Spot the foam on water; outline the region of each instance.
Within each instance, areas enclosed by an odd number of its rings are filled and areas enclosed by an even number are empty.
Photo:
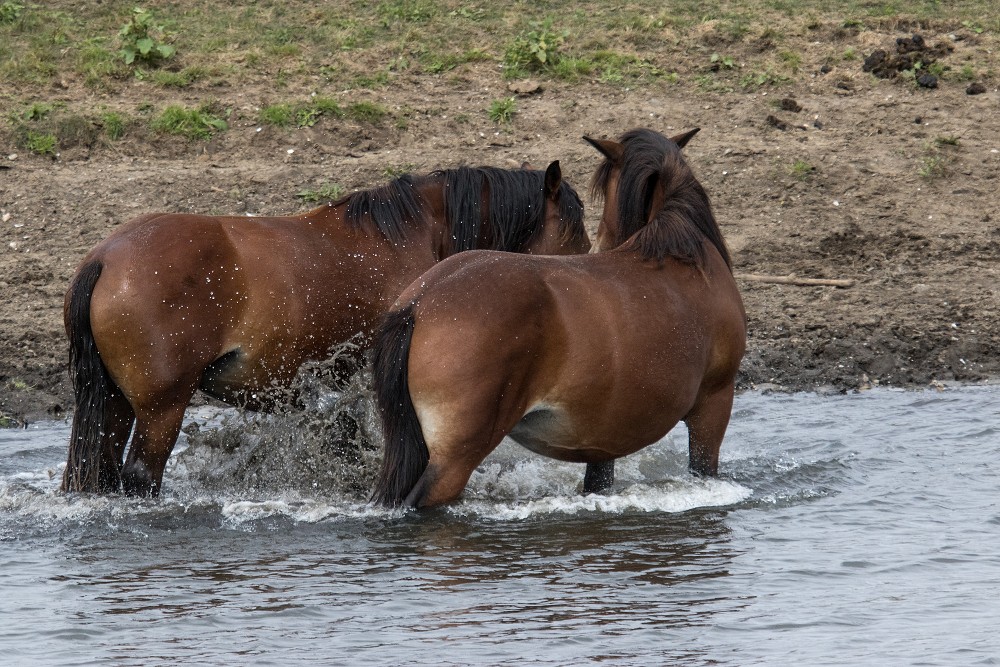
[[[274,458],[263,458],[254,462],[249,454],[262,448],[261,440],[283,432],[288,458],[294,458],[299,444],[315,457],[315,442],[292,437],[270,416],[256,423],[240,418],[225,419],[217,412],[196,413],[203,426],[182,438],[166,472],[163,495],[156,500],[101,496],[59,494],[58,488],[65,463],[53,461],[37,470],[19,470],[0,478],[0,511],[9,517],[3,533],[11,533],[10,523],[37,526],[64,523],[112,523],[128,517],[165,517],[188,514],[201,520],[219,521],[224,528],[250,531],[263,519],[279,518],[307,524],[350,519],[383,518],[405,514],[399,510],[388,510],[367,504],[367,491],[359,492],[353,479],[349,485],[335,470],[324,484],[300,476],[300,468],[274,467]],[[752,495],[752,490],[735,481],[696,478],[687,473],[686,433],[676,433],[616,464],[616,483],[608,495],[581,495],[584,465],[558,462],[535,455],[506,439],[473,474],[462,499],[446,510],[456,515],[469,515],[498,520],[516,520],[553,514],[652,512],[680,512],[700,507],[724,506],[739,503]],[[242,443],[235,451],[217,446],[215,437],[205,440],[206,426],[240,433]],[[31,437],[49,443],[66,441],[69,425],[51,422]],[[228,458],[239,461],[241,476],[226,482],[226,475],[220,473]],[[267,481],[248,485],[247,479]]]
[[[684,512],[695,508],[725,506],[739,503],[752,495],[752,490],[733,482],[715,479],[696,479],[692,478],[654,486],[634,485],[609,495],[587,495],[553,496],[524,501],[502,502],[493,502],[482,500],[471,500],[460,502],[449,508],[449,512],[458,515],[474,515],[486,518],[502,520],[515,520],[554,514],[573,515],[583,513],[596,513],[617,514],[637,512],[644,513],[656,512],[669,513]]]

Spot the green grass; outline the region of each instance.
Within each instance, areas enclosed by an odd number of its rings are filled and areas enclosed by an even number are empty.
[[[55,134],[47,132],[39,132],[32,130],[27,130],[21,142],[22,147],[34,153],[41,155],[55,155],[58,144]]]
[[[346,115],[355,120],[372,124],[379,124],[389,113],[387,109],[383,106],[373,102],[362,101],[354,103],[348,106],[346,110]]]
[[[297,196],[306,202],[313,203],[336,201],[340,199],[344,193],[344,188],[340,185],[336,183],[324,183],[316,188],[306,188],[298,192]]]
[[[498,124],[509,124],[516,113],[516,99],[512,97],[492,101],[487,110],[487,114],[491,121]]]
[[[937,0],[751,0],[747,2],[679,0],[666,6],[661,0],[584,0],[572,4],[548,2],[476,3],[453,0],[383,0],[379,2],[316,3],[307,0],[243,3],[206,3],[184,0],[137,5],[133,0],[110,0],[87,4],[87,12],[71,1],[0,0],[0,133],[16,131],[19,123],[34,122],[15,117],[29,101],[50,105],[65,81],[70,87],[81,84],[103,98],[137,99],[140,85],[184,91],[184,99],[196,110],[214,98],[241,109],[238,94],[265,86],[275,106],[286,105],[291,109],[269,111],[259,120],[289,128],[307,126],[324,117],[347,116],[360,122],[383,123],[390,111],[373,102],[345,103],[338,111],[281,98],[281,91],[313,91],[328,99],[346,90],[388,90],[416,76],[437,75],[445,86],[469,86],[469,70],[510,78],[528,76],[574,84],[640,87],[672,82],[705,93],[751,90],[809,76],[819,62],[854,68],[871,45],[856,34],[875,29],[894,34],[903,25],[931,24],[939,33],[971,33],[985,44],[977,61],[944,60],[939,73],[946,83],[984,79],[991,85],[999,75],[986,54],[1000,39],[1000,18],[993,0],[968,0],[950,3]],[[189,111],[156,121],[160,131],[202,137],[222,130],[220,112],[193,115]],[[80,114],[98,119],[95,109],[82,108]],[[257,107],[269,100],[246,100]]]
[[[118,112],[106,112],[101,115],[101,125],[108,138],[114,141],[123,137],[126,131],[128,125],[128,121],[124,115]]]
[[[945,156],[939,153],[928,153],[922,157],[918,171],[918,175],[925,180],[932,181],[945,176],[949,171],[950,160]]]
[[[221,118],[208,106],[203,106],[196,108],[188,108],[178,105],[172,105],[165,108],[153,121],[151,125],[153,130],[164,133],[178,135],[191,139],[208,139],[215,133],[229,129],[226,121]]]
[[[815,172],[815,167],[806,161],[801,159],[796,159],[789,168],[789,173],[798,180],[805,180],[812,176]]]
[[[0,24],[8,24],[16,22],[21,16],[25,8],[23,3],[12,0],[6,0],[0,4]]]
[[[960,143],[960,137],[952,135],[941,135],[927,143],[921,156],[917,172],[920,177],[928,181],[934,181],[950,175],[952,167],[958,158]]]
[[[382,174],[387,178],[396,178],[405,174],[411,173],[416,170],[416,165],[413,163],[407,163],[402,165],[388,166],[382,170]]]

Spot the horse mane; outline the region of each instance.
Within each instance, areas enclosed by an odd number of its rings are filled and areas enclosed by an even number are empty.
[[[334,205],[346,204],[346,220],[356,227],[370,225],[392,243],[401,243],[406,238],[406,226],[423,220],[428,203],[420,193],[420,188],[432,179],[444,179],[446,217],[452,231],[454,252],[478,248],[482,224],[482,204],[484,185],[489,189],[489,217],[485,243],[489,248],[514,252],[522,252],[542,229],[544,220],[544,171],[522,169],[510,170],[493,167],[461,168],[436,171],[422,178],[406,174],[378,187],[353,193],[337,201]],[[578,240],[586,234],[583,219],[583,204],[576,191],[564,182],[560,182],[560,233],[569,240]]]
[[[687,164],[677,144],[653,130],[638,128],[625,133],[619,140],[623,147],[617,191],[618,225],[614,246],[639,252],[643,259],[661,262],[668,256],[701,268],[706,260],[703,240],[707,238],[716,248],[728,266],[732,269],[731,258],[713,213],[708,195]],[[615,164],[607,157],[595,173],[592,184],[592,194],[598,199],[605,195]],[[663,187],[664,204],[658,212],[650,211],[656,187]]]
[[[415,179],[410,174],[405,174],[385,184],[374,188],[353,193],[333,204],[338,205],[346,202],[346,220],[357,228],[367,224],[372,226],[390,242],[396,244],[403,242],[406,236],[406,225],[422,220],[426,204],[416,187]]]
[[[455,252],[476,248],[482,229],[482,196],[484,183],[489,187],[489,218],[486,238],[488,246],[493,249],[514,252],[522,252],[542,229],[544,220],[544,171],[522,169],[512,170],[491,167],[460,167],[456,169],[438,171],[431,174],[445,178],[446,213],[451,225]],[[560,183],[560,234],[575,240],[585,234],[583,220],[583,205],[577,193],[565,182]]]

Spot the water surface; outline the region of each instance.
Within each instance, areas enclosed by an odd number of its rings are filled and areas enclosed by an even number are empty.
[[[607,496],[579,496],[583,467],[545,460],[506,443],[477,471],[461,503],[421,514],[369,508],[357,480],[291,435],[264,460],[246,447],[210,447],[202,437],[184,438],[166,473],[164,496],[158,501],[59,495],[56,491],[65,457],[68,424],[46,423],[0,432],[0,636],[5,664],[114,665],[322,664],[513,665],[995,664],[1000,661],[1000,387],[979,387],[919,392],[880,390],[845,396],[743,394],[737,398],[717,480],[696,479],[686,472],[686,436],[681,427],[658,444],[620,462],[615,487]],[[193,422],[217,426],[221,416],[201,409]]]

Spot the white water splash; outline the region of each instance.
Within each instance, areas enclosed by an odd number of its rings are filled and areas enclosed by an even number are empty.
[[[556,514],[571,515],[588,512],[615,514],[635,512],[649,513],[654,512],[675,513],[703,507],[715,507],[733,505],[749,498],[752,494],[752,490],[733,482],[715,479],[700,479],[693,478],[655,486],[636,485],[610,495],[587,495],[553,496],[524,501],[496,502],[473,500],[458,503],[448,510],[454,514],[462,516],[471,515],[500,520],[518,520],[536,516]]]

